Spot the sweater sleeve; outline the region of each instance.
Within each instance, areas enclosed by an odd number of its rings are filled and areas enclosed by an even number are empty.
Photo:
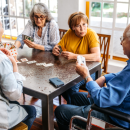
[[[15,101],[19,99],[22,93],[23,84],[21,78],[16,79],[15,76],[14,72],[13,74],[13,69],[11,61],[7,58],[8,59],[4,59],[0,64],[0,69],[1,67],[0,72],[0,84],[2,91],[7,98],[12,101]]]

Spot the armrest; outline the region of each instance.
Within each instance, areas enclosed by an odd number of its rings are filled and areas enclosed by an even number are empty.
[[[101,108],[97,106],[94,104],[91,106],[91,109],[96,110],[103,113],[110,115],[108,116],[113,116],[114,117],[122,120],[130,123],[130,115],[127,114],[113,109],[111,108]]]
[[[74,119],[78,119],[82,121],[87,123],[87,119],[80,116],[75,115],[77,116],[72,116],[70,121],[69,130],[73,130],[73,125],[72,127],[73,121]],[[80,127],[76,126],[78,129],[82,129]]]

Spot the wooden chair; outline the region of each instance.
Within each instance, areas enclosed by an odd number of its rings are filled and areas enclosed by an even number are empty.
[[[101,58],[102,73],[101,75],[103,75],[107,74],[108,64],[109,54],[109,50],[111,35],[101,34],[100,34],[98,32],[97,36],[98,34],[100,46]],[[85,90],[86,91],[85,85],[84,85],[80,87],[80,91]],[[59,102],[61,105],[61,95],[59,95]],[[59,29],[59,32],[61,30],[62,31],[62,29]],[[65,31],[66,30],[63,31],[64,33]],[[62,35],[61,39],[63,37]]]
[[[60,39],[62,39],[62,38],[67,31],[68,30],[60,29],[59,30]]]
[[[22,122],[20,123],[11,129],[12,130],[28,130],[28,126]]]
[[[111,35],[99,34],[97,34],[99,38],[100,47],[101,57],[101,62],[102,68],[104,73],[107,73],[108,65],[109,53],[109,49],[110,43]]]

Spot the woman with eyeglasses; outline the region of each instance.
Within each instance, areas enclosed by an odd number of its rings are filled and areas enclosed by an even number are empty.
[[[59,35],[59,31],[57,23],[53,20],[53,18],[50,13],[50,12],[44,3],[38,3],[36,4],[35,4],[31,11],[30,15],[30,19],[25,27],[24,31],[18,36],[16,41],[15,44],[17,48],[23,48],[23,47],[25,43],[28,47],[37,49],[45,51],[51,51],[55,45],[59,42],[60,38]],[[29,36],[34,39],[34,42],[31,42],[29,39],[23,40],[22,35],[26,35]]]
[[[87,61],[96,61],[100,62],[100,53],[99,42],[98,37],[94,30],[88,28],[88,19],[86,15],[84,13],[80,12],[76,12],[72,14],[71,14],[68,20],[68,24],[70,28],[66,33],[58,44],[54,47],[52,52],[55,56],[59,56],[60,55],[60,51],[59,44],[63,50],[67,50],[66,51],[62,51],[61,55],[65,58],[69,60],[74,59],[76,60],[78,55],[81,55],[86,58],[84,59]],[[62,96],[66,99],[68,104],[71,104],[71,97],[74,93],[79,91],[79,87],[86,83],[83,80],[62,94]],[[95,73],[91,75],[95,81]]]

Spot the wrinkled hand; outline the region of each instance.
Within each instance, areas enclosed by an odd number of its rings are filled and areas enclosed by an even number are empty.
[[[61,55],[65,58],[69,60],[72,59],[74,59],[75,54],[71,52],[66,51],[62,51]]]
[[[87,99],[88,98],[92,97],[91,96],[88,91]]]
[[[25,39],[24,42],[29,48],[36,48],[37,44],[33,42],[29,41],[31,40]]]
[[[5,55],[10,56],[11,56],[11,55],[10,51],[4,48],[0,48],[0,49]]]
[[[55,56],[59,56],[60,52],[59,53],[60,49],[58,46],[60,45],[55,45],[52,51],[52,52]]]
[[[76,69],[75,69],[78,74],[84,78],[87,76],[91,76],[90,75],[88,68],[88,67],[83,64],[79,65],[77,61],[76,64]]]

